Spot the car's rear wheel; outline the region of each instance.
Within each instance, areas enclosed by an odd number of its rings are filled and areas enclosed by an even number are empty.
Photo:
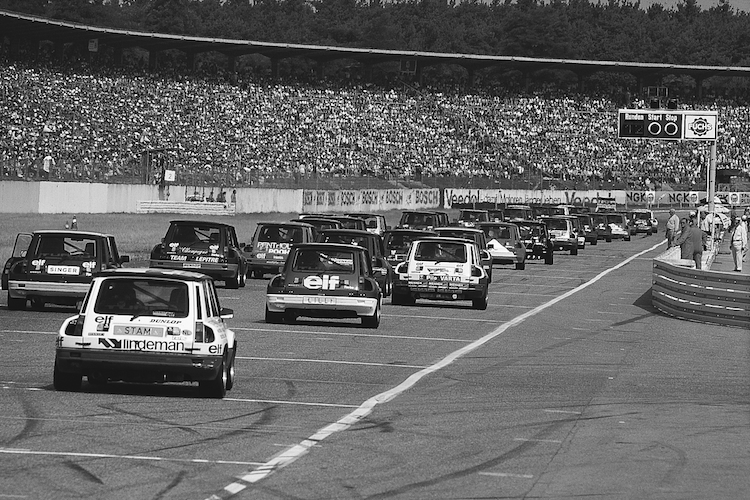
[[[93,386],[100,387],[106,385],[108,381],[108,379],[105,375],[100,372],[94,372],[96,373],[91,373],[87,375],[87,380],[89,384]]]
[[[362,317],[362,326],[369,328],[378,328],[380,323],[381,317],[381,301],[379,300],[376,306],[375,310],[372,315]]]
[[[24,298],[12,298],[8,293],[7,303],[9,310],[22,310],[26,308],[26,304],[27,300]]]
[[[571,247],[570,251],[570,255],[577,255],[578,253],[578,248],[577,244],[575,244]]]
[[[55,362],[53,376],[53,385],[56,390],[71,392],[80,390],[83,375],[75,373],[69,373],[63,372],[59,369],[57,359]]]
[[[232,389],[234,385],[236,378],[235,364],[236,350],[236,341],[234,347],[231,353],[231,356],[229,360],[229,365],[227,371],[227,376],[226,389],[227,391]]]
[[[43,298],[41,298],[35,297],[31,299],[31,308],[38,311],[43,310],[45,306],[45,302]]]
[[[608,243],[612,242],[612,240],[611,236],[609,236],[605,238],[605,241]]]
[[[251,277],[255,279],[262,279],[264,275],[264,273],[260,270],[252,270],[251,273]]]
[[[598,243],[598,238],[594,238],[593,240],[592,238],[591,245],[594,246],[592,245],[597,245]]]
[[[415,303],[414,298],[408,293],[399,293],[394,290],[393,294],[391,296],[391,303],[394,305],[411,305]]]
[[[550,250],[546,253],[545,258],[545,264],[548,265],[552,265],[554,261],[554,252],[551,250]]]
[[[284,313],[274,312],[270,311],[266,305],[265,314],[265,323],[277,324],[282,323],[284,318]]]
[[[199,390],[204,397],[211,398],[220,399],[226,396],[228,375],[227,364],[226,359],[222,361],[219,371],[213,380],[199,381]]]
[[[244,288],[246,285],[246,274],[245,272],[241,272],[238,277],[239,283],[239,287]]]
[[[237,272],[234,277],[228,278],[225,280],[226,288],[232,289],[236,289],[239,287],[240,279],[240,269],[238,268]]]
[[[484,296],[477,298],[473,299],[472,302],[472,306],[474,309],[481,310],[486,310],[488,305],[488,296],[485,294]]]
[[[516,270],[524,270],[525,268],[525,262],[516,262],[515,267]]]

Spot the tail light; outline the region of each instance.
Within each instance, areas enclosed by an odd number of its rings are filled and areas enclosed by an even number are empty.
[[[66,327],[65,334],[71,336],[82,336],[82,332],[85,321],[85,316],[80,315],[77,317],[70,321]]]
[[[201,321],[195,323],[195,334],[194,338],[195,342],[206,343],[211,343],[215,341],[215,337],[213,329],[204,325]]]
[[[481,277],[483,271],[481,267],[473,266],[472,269],[472,277]]]

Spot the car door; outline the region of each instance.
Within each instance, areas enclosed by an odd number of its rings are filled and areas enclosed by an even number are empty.
[[[8,285],[11,274],[12,275],[18,274],[24,265],[23,263],[33,238],[33,234],[29,233],[18,233],[16,238],[11,256],[6,262],[3,269],[1,281],[2,281],[2,290],[8,290]]]

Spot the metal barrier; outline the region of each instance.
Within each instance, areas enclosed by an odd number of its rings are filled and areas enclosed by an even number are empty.
[[[175,202],[156,200],[139,200],[137,203],[137,213],[169,213],[195,215],[232,216],[236,215],[235,206],[229,203],[215,202]]]
[[[656,257],[653,262],[652,297],[652,305],[662,312],[680,319],[745,328],[750,328],[750,275],[705,269],[697,270],[693,263],[679,258],[680,248],[672,247]],[[710,262],[714,256],[710,254],[706,260]]]

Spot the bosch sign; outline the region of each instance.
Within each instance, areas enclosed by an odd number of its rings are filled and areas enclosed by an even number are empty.
[[[672,140],[690,139],[695,140],[716,140],[717,122],[717,113],[712,111],[664,110],[623,109],[619,111],[618,128],[618,138],[646,138]]]

